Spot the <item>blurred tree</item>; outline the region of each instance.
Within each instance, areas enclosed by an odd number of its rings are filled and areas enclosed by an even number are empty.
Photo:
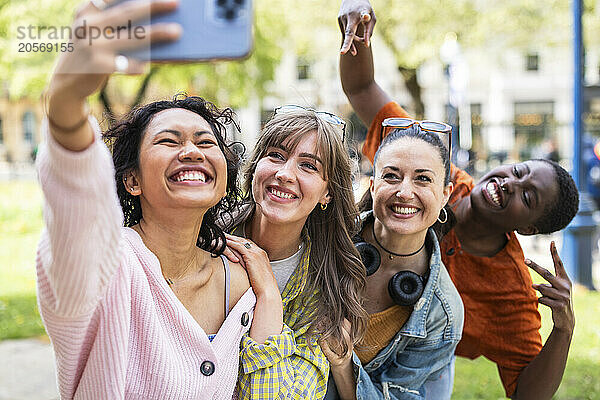
[[[497,55],[505,54],[506,50],[518,48],[527,49],[545,46],[568,45],[570,36],[570,2],[563,0],[549,0],[545,2],[530,0],[506,0],[499,2],[488,0],[421,0],[417,2],[402,0],[374,0],[373,4],[377,17],[375,32],[393,52],[398,69],[404,79],[406,87],[413,100],[413,111],[418,118],[424,115],[424,107],[417,75],[417,70],[425,61],[439,57],[439,51],[447,32],[455,32],[464,49],[479,48]]]
[[[148,75],[133,78],[129,77],[113,76],[100,95],[100,100],[108,111],[122,112],[131,105],[141,103],[148,93],[163,97],[164,93],[185,92],[189,94],[197,93],[220,104],[236,107],[243,106],[251,96],[264,96],[266,83],[273,79],[274,72],[279,62],[282,51],[278,43],[287,33],[283,8],[271,6],[267,0],[255,1],[256,22],[254,32],[254,50],[250,57],[240,61],[177,65],[154,65]],[[28,41],[17,37],[18,33],[30,26],[37,27],[43,26],[50,27],[70,26],[74,12],[80,0],[32,0],[18,1],[0,0],[0,80],[5,86],[6,95],[14,99],[23,97],[39,98],[43,91],[53,67],[57,53],[21,53],[17,51],[19,42]],[[113,111],[113,104],[128,105]]]
[[[40,40],[18,39],[19,32],[28,32],[28,27],[70,26],[75,5],[80,1],[72,0],[49,1],[39,0],[28,0],[22,1],[0,0],[0,79],[4,95],[14,99],[23,97],[38,98],[46,84],[48,76],[52,69],[56,52],[19,52],[18,42],[40,42]]]
[[[418,116],[425,112],[416,70],[426,61],[439,57],[439,50],[447,32],[456,32],[463,48],[493,49],[490,54],[502,55],[506,49],[562,45],[568,45],[571,35],[570,1],[552,0],[541,2],[534,0],[422,0],[415,2],[404,0],[372,0],[378,18],[375,33],[393,52],[397,67],[413,100],[413,112]],[[312,61],[321,58],[325,41],[327,48],[334,48],[341,42],[336,20],[339,1],[307,0],[300,2],[289,0],[255,0],[255,43],[253,55],[242,61],[179,65],[157,65],[150,75],[135,78],[114,76],[103,94],[105,105],[110,109],[112,103],[124,105],[135,104],[150,96],[162,96],[166,93],[186,92],[190,94],[199,94],[223,105],[242,106],[253,96],[263,97],[268,92],[268,82],[272,80],[284,49],[291,48],[300,56]],[[23,97],[38,98],[43,91],[55,60],[56,53],[17,53],[17,28],[30,26],[70,26],[75,7],[80,4],[80,0],[0,0],[0,93],[15,98]],[[600,6],[597,0],[585,0],[584,26],[587,46],[600,45]]]

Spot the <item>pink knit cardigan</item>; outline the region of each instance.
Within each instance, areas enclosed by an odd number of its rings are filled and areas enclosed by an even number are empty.
[[[41,314],[54,348],[61,399],[231,399],[238,378],[240,338],[249,329],[256,299],[250,288],[235,305],[212,342],[170,289],[163,278],[158,260],[134,230],[122,227],[122,214],[116,193],[111,156],[99,137],[100,129],[94,118],[89,119],[96,132],[95,142],[83,152],[69,152],[52,139],[45,123],[43,129],[47,140],[40,150],[37,163],[39,177],[45,197],[44,215],[46,226],[40,241],[37,254],[38,298]]]

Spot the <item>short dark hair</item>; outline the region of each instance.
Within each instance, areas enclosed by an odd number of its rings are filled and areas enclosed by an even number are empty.
[[[549,234],[563,229],[568,225],[578,212],[579,200],[579,195],[578,190],[574,181],[570,174],[556,162],[545,159],[535,159],[534,161],[544,162],[550,165],[555,172],[557,185],[557,195],[554,201],[549,204],[545,209],[543,214],[534,225],[538,230],[538,234]]]
[[[226,144],[226,125],[233,124],[237,127],[233,118],[235,113],[229,108],[219,109],[213,104],[200,97],[177,94],[172,100],[158,101],[141,106],[130,111],[122,120],[117,122],[102,135],[112,152],[115,169],[115,176],[118,195],[124,216],[124,226],[129,227],[136,225],[142,217],[142,211],[139,196],[133,196],[126,189],[123,182],[123,177],[130,172],[139,168],[139,152],[144,133],[156,113],[169,109],[181,108],[198,114],[208,122],[212,129],[218,144],[226,159],[227,169],[227,181],[226,196],[205,213],[200,230],[197,245],[201,248],[214,254],[221,254],[226,246],[223,230],[214,222],[220,213],[229,213],[240,205],[242,196],[237,181],[240,160],[237,154],[230,149],[231,144]]]

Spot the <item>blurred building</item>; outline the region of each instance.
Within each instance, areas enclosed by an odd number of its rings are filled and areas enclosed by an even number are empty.
[[[560,159],[568,166],[572,154],[572,75],[573,71],[571,49],[566,47],[542,49],[528,52],[512,51],[496,54],[487,49],[470,49],[463,54],[468,68],[468,80],[465,93],[466,111],[462,108],[460,118],[470,119],[471,139],[460,143],[471,162],[474,172],[479,173],[502,162],[536,158]],[[318,43],[323,47],[322,58],[297,57],[292,51],[284,55],[270,90],[269,96],[241,111],[240,115],[246,134],[242,139],[249,144],[253,142],[261,124],[269,118],[277,106],[287,104],[310,106],[336,113],[350,121],[349,131],[357,142],[364,138],[364,127],[360,126],[343,94],[339,80],[337,54],[329,50],[337,47],[337,43]],[[441,60],[435,59],[423,65],[418,72],[427,119],[448,120],[448,83]],[[584,122],[586,131],[590,136],[600,137],[600,50],[596,49],[586,54]],[[380,42],[374,41],[376,80],[396,101],[410,110],[411,100],[391,55]]]
[[[11,101],[7,98],[0,98],[0,162],[9,163],[28,162],[32,162],[32,156],[41,138],[40,136],[39,127],[43,113],[41,104],[37,101],[26,99],[20,99],[15,101]]]
[[[572,155],[572,136],[573,103],[572,94],[573,71],[571,48],[547,48],[528,52],[510,51],[498,54],[482,49],[465,51],[469,72],[466,94],[468,105],[467,116],[471,121],[472,136],[471,141],[471,151],[477,154],[479,160],[493,163],[508,160],[521,160],[531,158],[554,158],[569,159]],[[586,132],[600,137],[600,52],[596,49],[587,53],[585,74],[586,94],[584,118]],[[425,89],[428,118],[443,118],[448,95],[444,92],[445,84],[439,63],[432,61],[421,68],[421,81]]]
[[[461,118],[470,120],[471,138],[461,143],[476,173],[501,162],[536,157],[557,157],[567,161],[572,155],[572,64],[571,49],[566,47],[532,50],[528,52],[512,51],[496,52],[485,48],[465,50],[463,56],[468,67],[467,81],[464,96],[467,108],[461,109]],[[244,109],[237,111],[244,132],[236,138],[251,149],[262,125],[279,105],[290,104],[313,107],[338,114],[349,120],[348,135],[360,142],[364,137],[365,129],[353,113],[342,91],[338,73],[337,49],[339,45],[339,36],[330,34],[316,35],[321,39],[311,50],[312,55],[299,56],[290,50],[283,55],[274,80],[268,88],[269,95],[261,99],[252,99]],[[25,100],[10,101],[6,98],[0,98],[0,162],[30,162],[40,138],[39,127],[43,113],[39,101]],[[434,59],[420,67],[418,78],[428,119],[447,120],[448,84],[443,65],[439,59]],[[586,55],[586,71],[585,114],[586,130],[590,135],[600,137],[600,49],[591,49]],[[375,37],[374,46],[377,81],[396,101],[410,110],[411,100],[391,54]]]

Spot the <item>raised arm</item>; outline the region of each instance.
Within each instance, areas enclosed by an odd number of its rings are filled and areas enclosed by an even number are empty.
[[[37,259],[39,298],[48,332],[63,328],[64,317],[82,317],[92,311],[108,281],[120,265],[119,250],[122,215],[117,196],[111,156],[101,140],[95,140],[101,133],[97,122],[88,116],[86,98],[101,86],[115,69],[115,56],[125,43],[115,40],[98,39],[89,43],[85,37],[72,42],[72,52],[63,52],[47,90],[47,119],[42,126],[46,142],[41,146],[36,163],[40,182],[45,196],[44,217],[46,228],[40,240]],[[136,18],[149,6],[138,1],[125,4],[103,12],[88,3],[78,14],[74,26],[85,26],[101,29],[108,26],[119,26],[128,18]],[[177,3],[162,1],[159,6],[152,6],[153,11],[172,9]],[[156,31],[151,30],[146,41],[166,33],[163,28]],[[126,72],[135,72],[139,65],[132,62]]]
[[[343,37],[343,43],[340,52],[340,76],[343,90],[355,111],[366,126],[370,125],[380,109],[391,100],[387,93],[374,81],[374,67],[370,41],[376,19],[372,7],[368,0],[343,0],[338,17],[338,21]]]
[[[546,284],[535,284],[534,288],[542,294],[538,302],[551,308],[554,325],[551,333],[540,352],[524,369],[519,376],[516,389],[512,399],[551,399],[560,385],[565,368],[575,323],[571,297],[571,289],[572,285],[556,249],[553,241],[550,248],[556,273],[555,276],[549,271],[530,260],[525,261],[529,266],[550,283]]]

